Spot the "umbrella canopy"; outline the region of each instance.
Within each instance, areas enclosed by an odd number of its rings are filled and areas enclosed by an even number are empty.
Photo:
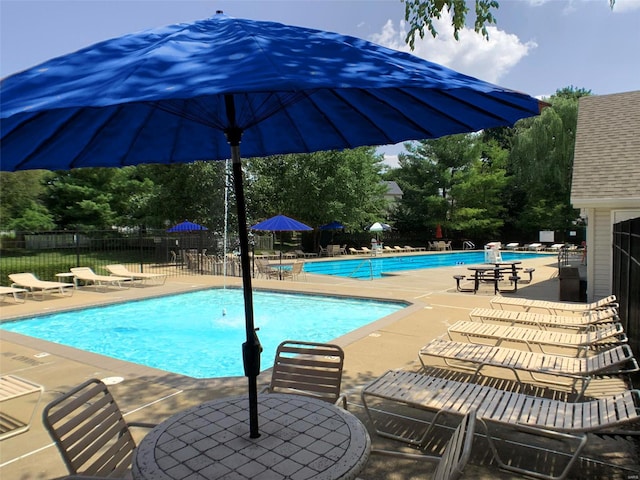
[[[312,228],[296,220],[284,215],[277,215],[252,226],[250,230],[277,231],[305,231],[312,230]]]
[[[167,230],[167,232],[173,233],[176,232],[204,231],[208,230],[208,228],[204,226],[185,220],[185,221],[177,224]]]
[[[345,229],[344,225],[337,221],[333,221],[329,223],[319,227],[320,230],[336,230]]]
[[[442,239],[443,237],[442,229],[440,224],[437,224],[436,228],[435,237],[437,239]]]
[[[244,292],[247,342],[243,345],[244,374],[249,378],[250,437],[258,438],[257,389],[261,347],[254,329],[250,263],[240,146],[247,157],[391,144],[513,124],[518,119],[538,114],[541,105],[535,98],[478,80],[413,56],[344,35],[269,22],[235,19],[219,13],[211,18],[118,37],[47,62],[4,79],[0,86],[0,166],[2,170],[79,168],[232,159]]]
[[[378,232],[389,231],[391,230],[391,226],[387,224],[378,222],[376,222],[370,226],[368,230],[371,232]]]

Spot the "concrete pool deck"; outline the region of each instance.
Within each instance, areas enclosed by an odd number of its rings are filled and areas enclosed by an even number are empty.
[[[10,479],[46,479],[67,474],[66,469],[40,418],[42,408],[59,394],[89,378],[124,379],[110,386],[119,405],[129,419],[158,423],[174,413],[207,400],[246,392],[246,378],[236,378],[199,380],[112,359],[66,347],[3,331],[0,340],[0,373],[21,376],[44,386],[45,391],[29,431],[3,441],[0,445],[0,477]],[[465,265],[433,269],[409,271],[371,281],[365,281],[309,274],[294,281],[253,279],[253,288],[405,301],[411,304],[408,308],[341,337],[333,342],[342,345],[346,353],[343,389],[349,396],[349,409],[369,426],[361,407],[360,392],[363,386],[389,369],[418,369],[417,351],[428,341],[446,332],[447,327],[459,320],[468,318],[469,311],[476,307],[488,307],[494,291],[490,285],[482,286],[477,294],[456,292],[453,275],[468,273]],[[105,292],[97,292],[91,287],[78,289],[72,297],[48,296],[44,301],[30,300],[18,305],[8,298],[0,306],[0,320],[50,313],[54,311],[79,308],[221,286],[241,287],[241,279],[233,277],[183,275],[169,278],[165,285],[137,287],[122,290],[111,288]],[[573,469],[569,478],[609,478],[632,479],[639,467],[638,446],[634,441],[593,436],[582,456],[592,460],[581,460]],[[523,261],[524,266],[535,268],[532,283],[520,287],[514,296],[550,300],[558,300],[559,285],[555,255]],[[360,475],[361,479],[391,479],[406,480],[422,477],[433,468],[429,463],[373,457]],[[470,466],[465,471],[465,478],[507,479],[520,477],[500,471],[492,462],[484,438],[477,438]],[[372,436],[373,446],[401,447]],[[625,387],[613,380],[600,387],[608,390]],[[258,377],[259,388],[269,382],[268,370]],[[267,369],[274,359],[262,357],[262,366]],[[33,406],[26,402],[11,408],[26,409]],[[616,464],[620,469],[605,465]]]

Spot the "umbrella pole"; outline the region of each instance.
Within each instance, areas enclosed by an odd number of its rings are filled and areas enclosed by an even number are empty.
[[[246,325],[246,341],[243,345],[243,359],[245,375],[248,379],[249,404],[250,438],[258,438],[260,435],[258,427],[257,382],[257,377],[260,371],[260,356],[262,349],[254,325],[251,277],[251,271],[249,253],[248,235],[246,225],[246,210],[243,187],[241,161],[238,142],[230,141],[232,157],[234,188],[236,197],[238,220],[238,227],[243,285]]]

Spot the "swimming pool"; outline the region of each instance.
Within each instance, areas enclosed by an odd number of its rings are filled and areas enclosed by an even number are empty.
[[[241,358],[241,344],[246,340],[244,306],[242,289],[213,289],[50,315],[0,324],[0,329],[30,336],[99,354],[196,378],[239,376],[244,375]],[[263,349],[262,369],[271,368],[277,345],[286,339],[327,342],[406,307],[405,303],[309,295],[254,291],[253,299],[255,323]]]
[[[380,278],[387,274],[400,271],[434,268],[450,266],[480,264],[484,262],[484,251],[478,252],[437,253],[432,254],[393,256],[382,255],[373,257],[359,256],[337,260],[318,262],[307,262],[304,267],[305,271],[311,273],[331,275],[366,280]],[[522,260],[529,258],[540,258],[541,253],[525,253],[501,252],[501,256],[504,261]]]

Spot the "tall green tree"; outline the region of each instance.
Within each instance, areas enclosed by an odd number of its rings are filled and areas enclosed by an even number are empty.
[[[42,198],[45,193],[44,181],[48,174],[47,170],[31,170],[16,172],[0,172],[0,230],[38,231],[51,230],[55,228],[53,217],[42,202]]]
[[[510,167],[513,177],[514,192],[523,192],[524,204],[520,205],[516,225],[520,229],[531,233],[541,230],[563,230],[569,228],[578,216],[578,211],[571,207],[570,198],[578,104],[578,97],[591,94],[587,90],[570,87],[560,90],[549,99],[550,107],[545,108],[539,116],[521,120],[516,125],[510,157]]]
[[[400,228],[410,230],[433,228],[440,224],[446,229],[450,223],[454,210],[458,207],[455,198],[450,194],[453,187],[462,180],[463,173],[479,155],[477,135],[461,134],[406,144],[407,153],[399,156],[400,169],[390,173],[390,178],[396,181],[404,193],[402,201],[394,214],[394,223]]]
[[[138,165],[138,175],[151,181],[153,185],[149,194],[142,208],[142,217],[146,225],[161,228],[186,220],[192,221],[206,226],[212,230],[221,231],[224,224],[225,204],[225,189],[227,190],[228,212],[234,212],[234,198],[230,186],[230,179],[225,169],[225,162],[219,161],[202,161],[185,164],[159,165]]]
[[[359,229],[366,224],[378,221],[385,211],[384,195],[387,187],[381,182],[382,156],[375,153],[374,147],[362,147],[353,150],[317,152],[309,154],[278,155],[270,157],[249,159],[247,163],[247,191],[249,218],[255,221],[278,214],[288,215],[312,226],[317,226],[337,219],[350,229]]]
[[[114,226],[134,226],[139,224],[140,206],[141,198],[153,186],[147,179],[136,177],[136,167],[125,167],[123,168],[86,168],[52,172],[47,177],[44,203],[52,214],[58,228],[109,229]]]

